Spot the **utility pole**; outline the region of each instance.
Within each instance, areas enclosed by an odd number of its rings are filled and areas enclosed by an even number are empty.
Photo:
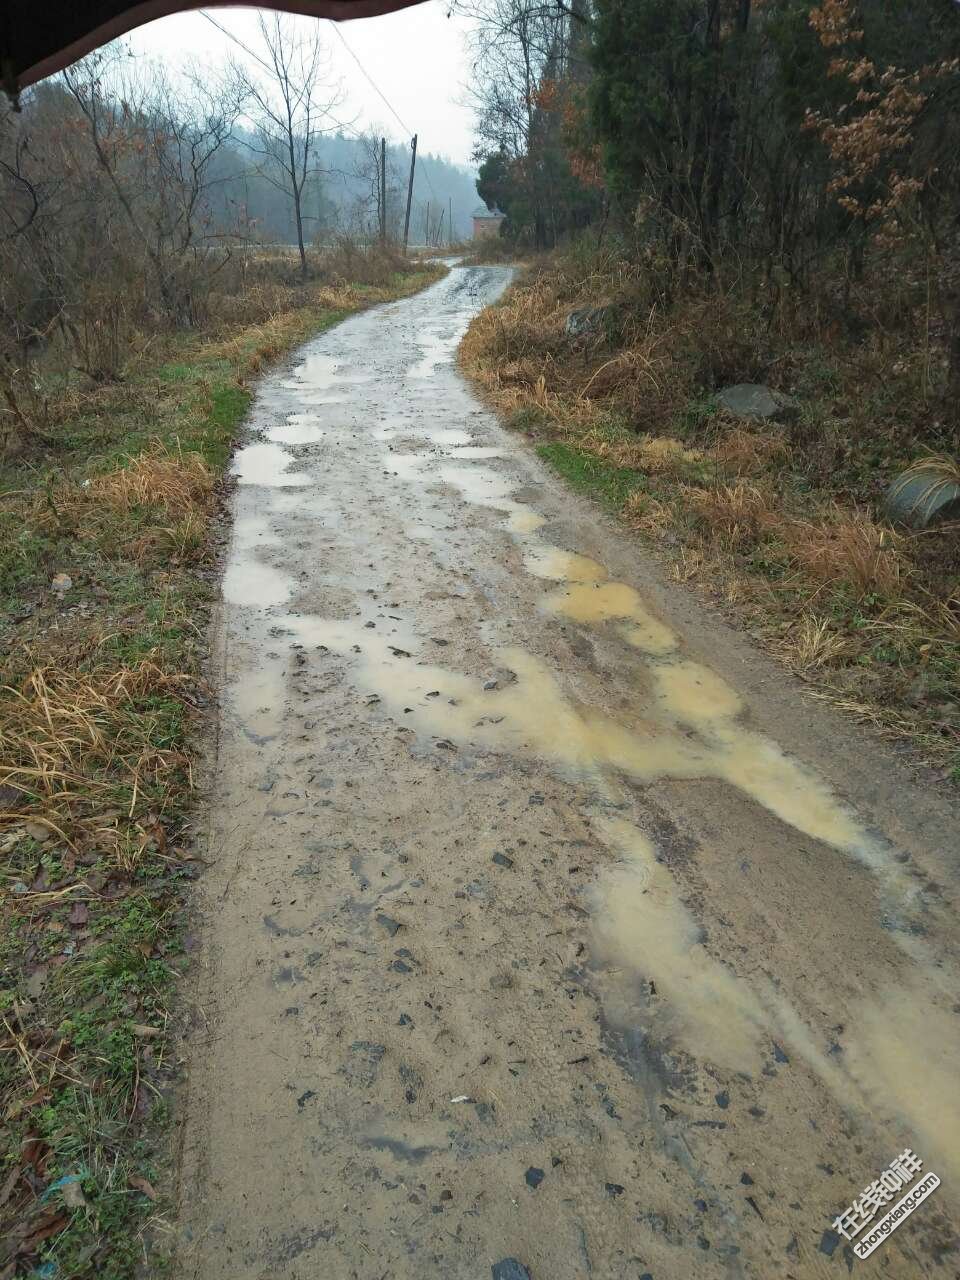
[[[426,201],[426,205],[424,231],[424,244],[429,246],[431,242],[430,237],[430,201]]]
[[[404,227],[404,255],[407,252],[412,199],[418,137],[414,134],[411,144],[412,149]]]
[[[387,234],[386,187],[386,142],[384,137],[381,137],[380,187],[381,237],[382,243],[386,244]]]
[[[452,196],[448,200],[448,246],[452,248],[453,240],[452,206]]]
[[[440,246],[442,239],[442,228],[445,211],[441,206],[440,219],[437,228],[435,243],[438,248]]]

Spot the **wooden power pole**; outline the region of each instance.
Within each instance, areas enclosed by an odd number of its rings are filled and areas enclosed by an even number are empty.
[[[407,252],[412,199],[418,136],[414,134],[411,145],[412,149],[404,225],[404,254]]]
[[[453,241],[452,205],[452,198],[448,198],[448,246],[452,247]]]
[[[384,137],[381,137],[381,146],[380,183],[381,240],[385,245],[387,237],[386,185],[386,142]]]

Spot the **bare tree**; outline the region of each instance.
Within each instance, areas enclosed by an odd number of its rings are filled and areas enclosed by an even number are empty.
[[[258,18],[264,56],[256,62],[264,74],[260,75],[248,64],[234,63],[236,75],[246,91],[248,102],[246,110],[254,122],[255,140],[247,145],[261,157],[260,173],[290,199],[293,208],[302,275],[306,278],[307,266],[304,236],[304,193],[308,180],[321,172],[316,162],[317,144],[325,129],[336,123],[334,113],[343,100],[339,85],[329,83],[330,60],[320,39],[318,22],[309,36],[300,36],[289,20],[275,14]]]
[[[97,167],[150,266],[162,307],[181,327],[194,323],[192,286],[197,266],[209,257],[207,196],[213,159],[231,137],[242,99],[233,84],[195,82],[191,90],[182,84],[175,90],[156,69],[145,77],[127,65],[123,50],[109,54],[95,54],[65,71],[63,81],[85,122]]]

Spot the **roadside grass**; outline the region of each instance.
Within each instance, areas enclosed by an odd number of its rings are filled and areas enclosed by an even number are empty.
[[[49,419],[56,445],[0,468],[0,996],[0,1277],[100,1277],[104,1280],[163,1274],[165,1220],[163,1138],[176,1070],[169,1033],[171,1009],[193,945],[186,929],[190,883],[202,864],[192,831],[195,784],[193,762],[208,695],[203,680],[205,620],[217,586],[210,532],[222,475],[251,397],[250,381],[267,363],[354,310],[408,294],[442,276],[444,268],[428,265],[381,283],[271,291],[269,315],[218,320],[202,332],[172,337],[147,358],[135,358],[122,381],[89,390],[64,390]]]
[[[593,497],[616,510],[620,510],[642,484],[642,476],[637,471],[611,463],[585,450],[560,442],[537,445],[537,452],[576,490]]]
[[[910,740],[944,779],[960,782],[960,525],[917,534],[895,530],[879,516],[879,497],[898,471],[939,451],[945,476],[957,467],[946,440],[950,408],[920,397],[918,339],[908,322],[847,341],[829,314],[815,327],[800,310],[772,316],[742,292],[664,301],[641,265],[579,248],[534,264],[497,305],[475,317],[460,348],[461,365],[512,428],[528,434],[542,457],[572,486],[601,500],[662,552],[677,579],[692,583],[737,616],[753,637],[823,697],[890,735]],[[715,392],[725,384],[763,381],[798,398],[800,412],[782,424],[740,420],[721,411]],[[604,307],[602,324],[586,337],[571,338],[563,325],[571,309]]]

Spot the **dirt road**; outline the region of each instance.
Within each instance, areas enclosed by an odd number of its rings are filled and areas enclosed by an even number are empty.
[[[821,1277],[856,1270],[896,1277],[956,1276],[960,1132],[956,813],[915,785],[892,752],[813,702],[587,504],[568,494],[479,403],[454,369],[455,346],[472,314],[508,283],[505,268],[460,268],[423,295],[355,317],[307,345],[292,365],[262,383],[252,419],[258,438],[241,451],[218,646],[222,692],[196,1009],[185,1051],[191,1069],[183,1114],[180,1272],[197,1280],[522,1278],[513,1258],[536,1280]],[[943,1184],[866,1262],[830,1224],[907,1147]]]

